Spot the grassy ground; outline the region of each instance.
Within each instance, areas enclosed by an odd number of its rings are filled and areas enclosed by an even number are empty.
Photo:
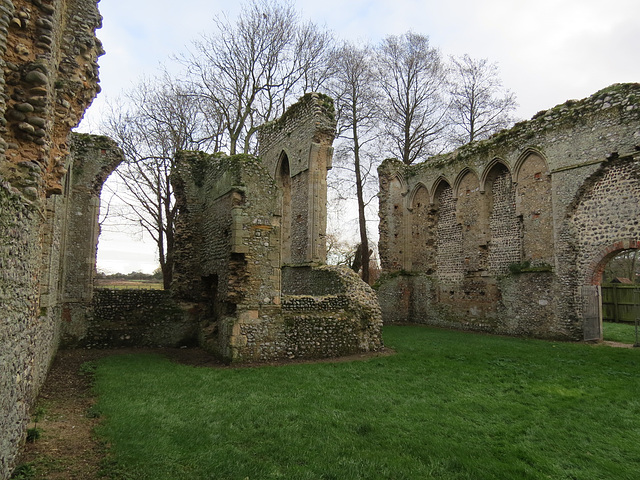
[[[396,355],[349,363],[309,364],[230,369],[193,367],[177,364],[157,355],[126,355],[99,360],[96,372],[97,409],[103,418],[97,433],[111,445],[109,461],[103,471],[118,479],[487,479],[539,478],[568,479],[636,478],[640,469],[640,350],[485,336],[418,327],[386,327],[385,343],[398,351]]]
[[[623,323],[603,322],[603,334],[604,340],[630,344],[635,344],[636,340],[635,331],[635,325],[630,323]]]

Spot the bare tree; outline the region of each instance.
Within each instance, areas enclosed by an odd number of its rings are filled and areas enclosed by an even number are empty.
[[[254,145],[255,134],[260,125],[281,115],[291,97],[317,90],[326,77],[326,54],[331,41],[330,34],[311,23],[302,23],[298,14],[290,3],[279,3],[274,0],[251,0],[243,8],[238,18],[234,22],[223,16],[214,18],[215,31],[194,43],[195,51],[182,59],[190,74],[193,92],[207,105],[207,109],[221,116],[230,155],[240,152],[249,153]]]
[[[338,165],[348,163],[347,169],[353,172],[357,201],[361,259],[362,277],[365,282],[369,282],[369,243],[366,226],[366,213],[365,186],[374,171],[372,159],[376,157],[366,155],[365,148],[378,137],[377,121],[379,117],[379,103],[380,99],[376,85],[376,73],[373,67],[373,53],[370,47],[358,47],[352,44],[346,43],[332,55],[332,79],[329,85],[335,100],[338,124],[338,138],[344,140],[337,149]]]
[[[385,101],[381,116],[387,138],[391,145],[391,154],[401,159],[404,163],[409,164],[436,152],[436,146],[442,139],[442,135],[445,130],[446,108],[444,93],[446,73],[438,50],[430,46],[428,37],[410,32],[400,36],[389,36],[384,39],[378,50],[378,74]]]
[[[450,122],[452,126],[451,140],[455,147],[466,143],[487,138],[496,132],[509,126],[514,120],[512,114],[517,106],[515,94],[504,88],[500,78],[497,64],[489,63],[487,59],[473,59],[467,54],[459,58],[451,57],[449,84],[449,89],[451,97],[450,114]]]
[[[164,288],[169,288],[172,278],[174,246],[174,226],[176,211],[172,186],[169,180],[176,152],[186,149],[208,149],[218,147],[220,136],[212,128],[216,122],[206,121],[194,97],[186,93],[184,89],[166,75],[158,79],[141,81],[138,86],[126,94],[127,104],[114,106],[103,127],[108,135],[118,141],[126,160],[114,171],[120,181],[114,194],[127,208],[119,214],[127,221],[138,225],[151,236],[158,249],[160,267],[162,271]]]

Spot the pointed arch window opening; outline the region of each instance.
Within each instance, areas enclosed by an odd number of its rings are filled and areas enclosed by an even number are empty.
[[[288,157],[285,152],[282,152],[277,173],[277,182],[278,186],[281,190],[281,264],[290,263],[292,258],[291,254],[292,250],[291,232],[292,230],[292,201],[291,182],[290,167]]]

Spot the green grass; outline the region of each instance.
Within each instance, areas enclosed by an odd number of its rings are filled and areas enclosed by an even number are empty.
[[[228,369],[209,369],[175,364],[159,356],[138,354],[104,358],[96,368],[96,388],[103,422],[98,432],[111,446],[111,458],[104,471],[116,479],[430,479],[572,479],[636,479],[640,470],[640,350],[486,336],[419,327],[386,327],[385,342],[398,354],[359,362]]]
[[[604,340],[632,344],[636,344],[635,325],[631,323],[623,323],[603,322],[603,334]]]

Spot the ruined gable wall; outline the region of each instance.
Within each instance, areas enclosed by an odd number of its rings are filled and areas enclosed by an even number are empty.
[[[332,144],[335,134],[335,123],[333,101],[327,96],[316,93],[311,93],[302,97],[297,103],[290,107],[280,119],[263,125],[259,131],[259,155],[268,171],[275,180],[283,154],[288,158],[291,181],[291,218],[284,220],[291,222],[291,246],[290,259],[292,263],[324,262],[326,258],[326,208],[327,194],[326,175],[331,163],[333,153]]]
[[[59,265],[64,234],[60,219],[66,200],[50,196],[63,193],[62,185],[69,149],[66,139],[70,129],[76,125],[98,90],[96,60],[103,50],[93,34],[101,19],[94,0],[71,0],[54,2],[45,0],[0,0],[0,8],[0,157],[0,278],[0,301],[4,314],[0,337],[0,478],[6,478],[13,466],[18,447],[23,438],[28,418],[28,410],[43,380],[58,343],[60,324],[59,288],[61,282],[55,267]]]
[[[174,182],[179,211],[176,238],[177,249],[173,290],[178,297],[200,303],[201,345],[228,360],[235,360],[243,356],[250,359],[252,354],[240,353],[239,349],[248,348],[249,334],[240,332],[241,324],[261,324],[266,337],[274,336],[269,330],[272,323],[269,309],[279,310],[280,301],[279,246],[279,218],[274,214],[277,210],[277,187],[258,159],[247,154],[230,157],[186,151],[179,160]],[[261,346],[257,343],[249,347],[256,350]]]
[[[435,273],[427,282],[409,277],[389,283],[390,292],[379,292],[391,305],[383,307],[383,311],[394,311],[393,298],[409,298],[408,320],[508,333],[554,337],[581,338],[581,322],[578,289],[589,269],[587,260],[578,262],[579,256],[592,257],[591,250],[597,250],[625,235],[629,242],[636,238],[631,228],[639,213],[640,199],[627,180],[634,174],[621,172],[608,181],[609,200],[600,202],[605,225],[617,225],[605,241],[600,229],[588,227],[589,222],[572,220],[574,214],[584,218],[585,207],[576,208],[578,197],[587,198],[584,191],[589,179],[617,157],[633,159],[640,143],[640,85],[613,85],[583,101],[571,101],[537,115],[530,122],[524,122],[485,141],[470,144],[447,155],[435,157],[424,163],[408,167],[398,162],[385,162],[380,170],[381,195],[380,254],[384,269],[389,273],[397,270],[392,261],[395,251],[387,249],[388,239],[403,234],[404,229],[389,229],[390,222],[384,216],[393,200],[384,185],[392,177],[402,178],[409,200],[416,188],[426,187],[439,220],[449,212],[439,204],[452,205],[441,194],[451,184],[457,220],[448,226],[446,244],[438,243],[438,265]],[[468,202],[463,198],[467,172],[477,172],[480,182],[479,202]],[[474,233],[474,238],[487,230],[486,239],[469,240],[466,224],[479,204],[482,211],[480,221],[488,227]],[[484,255],[482,242],[486,243],[488,264],[478,270],[463,265],[463,275],[456,278],[455,257],[470,264]],[[410,307],[421,298],[437,299],[435,309]],[[405,203],[400,224],[411,223],[411,214]],[[443,251],[461,251],[447,259]],[[626,199],[620,193],[624,188],[630,196]],[[413,270],[406,261],[401,268]],[[459,226],[462,236],[453,233]],[[423,312],[413,318],[411,312]],[[421,246],[411,245],[412,251]]]
[[[193,302],[200,326],[199,340],[201,345],[229,362],[268,361],[290,358],[319,358],[381,349],[381,316],[375,293],[354,273],[343,269],[313,264],[324,258],[324,223],[326,219],[326,170],[330,164],[334,125],[330,112],[331,100],[317,93],[305,96],[278,121],[268,124],[261,129],[263,160],[244,154],[230,157],[185,151],[178,160],[173,176],[179,212],[176,235],[177,247],[173,291],[177,298]],[[292,232],[292,264],[281,259],[290,252],[282,252],[282,230]],[[285,207],[286,188],[290,188],[291,215]],[[286,155],[289,168],[281,168],[281,161]],[[282,222],[291,221],[290,229]],[[286,179],[278,178],[284,172]]]
[[[65,346],[75,345],[83,339],[86,334],[91,315],[94,277],[96,269],[96,259],[99,230],[98,220],[102,187],[107,178],[124,159],[123,154],[115,142],[107,137],[72,133],[69,137],[70,154],[67,158],[67,173],[64,179],[64,194],[52,196],[65,198],[66,206],[58,212],[63,228],[63,235],[61,248],[62,258],[58,267],[53,267],[61,276],[59,301],[62,305],[62,341]]]

